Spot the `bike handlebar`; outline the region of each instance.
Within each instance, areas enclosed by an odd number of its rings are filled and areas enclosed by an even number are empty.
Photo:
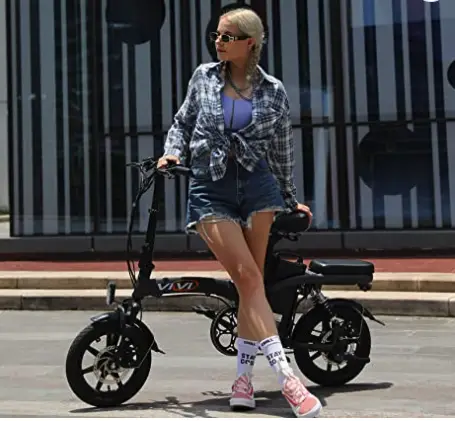
[[[158,171],[163,174],[170,173],[173,175],[184,176],[191,176],[192,172],[190,168],[177,164],[173,164],[169,165],[169,163],[166,167],[158,168]]]
[[[191,176],[192,172],[190,168],[177,164],[170,162],[165,167],[157,168],[157,162],[153,157],[148,157],[139,162],[132,162],[127,164],[127,166],[138,168],[142,172],[144,173],[154,169],[162,175],[167,176],[171,175],[186,176]]]
[[[192,169],[173,162],[168,162],[166,166],[159,168],[156,166],[158,161],[151,157],[147,157],[139,162],[132,162],[126,165],[140,170],[140,179],[138,191],[132,206],[132,211],[129,219],[127,239],[127,253],[130,254],[132,250],[132,233],[134,217],[138,210],[137,203],[145,192],[149,190],[154,183],[156,179],[157,174],[168,177],[176,176],[192,176]],[[157,218],[157,210],[156,203],[161,201],[160,200],[163,191],[162,187],[158,189],[154,189],[151,210],[149,214],[146,238],[146,244],[142,249],[139,265],[140,273],[139,271],[140,279],[144,279],[148,282],[152,270],[154,266],[151,262],[154,247]],[[289,216],[277,217],[274,226],[274,231],[291,232],[297,225],[300,232],[305,231],[308,227],[308,216],[302,213],[290,218]],[[127,262],[129,275],[134,288],[136,288],[137,284],[134,263],[130,258]]]
[[[128,167],[132,167],[138,169],[140,173],[140,179],[138,191],[132,205],[132,211],[129,219],[127,239],[127,253],[130,254],[132,250],[132,237],[133,221],[138,209],[138,202],[144,193],[148,191],[155,182],[157,174],[170,178],[174,176],[189,176],[193,173],[190,168],[169,161],[165,167],[157,168],[157,160],[152,157],[148,157],[138,162],[132,162],[127,164]],[[151,211],[150,211],[146,237],[146,246],[143,250],[140,263],[140,276],[148,279],[150,275],[152,268],[151,262],[154,245],[157,217],[156,213],[157,209],[155,206],[161,194],[161,189],[155,189],[153,194]],[[137,283],[133,259],[127,259],[128,270],[133,287],[136,288]]]

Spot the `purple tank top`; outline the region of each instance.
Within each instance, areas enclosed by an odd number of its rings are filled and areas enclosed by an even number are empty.
[[[242,99],[234,99],[222,93],[222,102],[224,113],[225,126],[227,130],[236,131],[247,126],[251,122],[252,116],[252,102]]]

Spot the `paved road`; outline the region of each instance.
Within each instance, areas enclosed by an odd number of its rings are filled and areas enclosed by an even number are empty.
[[[232,414],[227,407],[227,399],[236,359],[221,356],[211,345],[208,336],[208,320],[196,315],[145,313],[145,321],[154,327],[160,346],[169,354],[156,356],[152,369],[152,376],[141,392],[125,407],[115,410],[93,410],[73,397],[65,381],[63,367],[66,352],[77,331],[84,327],[91,313],[75,312],[0,312],[0,417],[33,416],[171,417],[227,417],[240,414]],[[371,324],[374,346],[372,362],[359,377],[348,386],[335,390],[330,390],[313,387],[313,392],[321,398],[324,408],[321,417],[447,417],[455,415],[455,386],[454,382],[455,364],[455,319],[388,318],[383,318],[388,324],[385,328]],[[244,416],[289,416],[289,409],[276,391],[276,380],[261,356],[255,368],[256,376],[255,383],[259,400],[257,410]]]

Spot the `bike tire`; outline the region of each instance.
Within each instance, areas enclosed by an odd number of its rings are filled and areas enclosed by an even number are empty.
[[[351,381],[361,373],[367,363],[365,361],[353,360],[348,360],[346,366],[339,370],[331,371],[324,370],[317,366],[312,358],[308,349],[303,349],[299,348],[294,350],[295,361],[303,375],[313,382],[324,387],[339,387]],[[360,332],[360,338],[354,354],[358,357],[365,358],[369,357],[371,349],[371,335],[367,323],[361,314],[355,309],[350,306],[344,305],[334,305],[330,308],[336,316],[341,317],[345,320],[354,320]],[[308,343],[314,340],[311,334],[319,323],[325,320],[329,317],[327,311],[321,306],[317,306],[310,310],[306,315],[302,316],[296,324],[293,333],[293,339],[297,341]]]
[[[67,354],[66,365],[66,376],[68,384],[75,395],[81,400],[89,405],[100,408],[113,407],[118,406],[129,400],[138,393],[145,383],[150,373],[152,359],[150,350],[149,349],[141,365],[133,370],[133,372],[127,382],[120,388],[114,391],[98,391],[88,384],[82,372],[82,359],[88,347],[97,339],[107,334],[113,334],[118,333],[118,329],[116,325],[108,323],[94,324],[89,325],[79,333],[72,343]],[[144,341],[144,339],[140,329],[134,326],[130,326],[125,330],[124,334],[137,346],[144,350],[147,345]]]

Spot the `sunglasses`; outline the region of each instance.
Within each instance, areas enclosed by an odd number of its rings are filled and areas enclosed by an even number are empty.
[[[214,42],[219,38],[217,37],[221,37],[221,42],[226,43],[232,42],[238,40],[245,40],[251,37],[247,35],[236,36],[232,36],[227,34],[222,34],[222,35],[218,32],[211,32],[209,35],[210,41]]]

